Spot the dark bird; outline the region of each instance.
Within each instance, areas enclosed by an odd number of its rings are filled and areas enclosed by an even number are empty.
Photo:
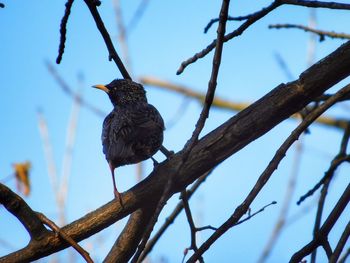
[[[147,102],[146,93],[142,85],[127,79],[117,79],[106,85],[96,85],[92,87],[105,91],[108,95],[114,107],[114,109],[108,114],[103,123],[102,138],[103,151],[110,168],[112,176],[115,197],[119,199],[121,205],[123,206],[121,196],[116,187],[114,169],[124,165],[137,163],[152,157],[162,146],[163,138],[164,122],[160,114],[155,107]]]

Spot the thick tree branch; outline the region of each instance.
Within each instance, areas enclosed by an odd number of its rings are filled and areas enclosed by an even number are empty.
[[[177,84],[151,76],[140,76],[139,81],[144,85],[148,85],[157,87],[177,93],[196,100],[203,105],[205,98],[205,93],[197,91],[183,85]],[[235,102],[216,95],[213,100],[212,105],[213,108],[229,110],[237,112],[242,110],[248,107],[252,103],[242,102]],[[326,115],[322,115],[314,122],[328,127],[344,129],[348,126],[349,121],[345,119],[336,118]],[[333,95],[323,95],[315,99],[316,102],[322,101]],[[290,116],[292,118],[300,120],[302,118],[301,114],[297,113]],[[345,96],[344,100],[349,100],[350,98],[349,96]]]
[[[94,211],[62,228],[71,237],[78,242],[98,232],[141,207],[146,206],[150,202],[159,200],[167,183],[169,176],[173,176],[174,182],[172,192],[179,192],[194,181],[204,173],[208,171],[259,137],[263,135],[292,114],[300,110],[335,84],[350,75],[350,42],[347,42],[331,54],[320,61],[301,74],[298,80],[285,84],[281,84],[256,102],[230,119],[198,141],[180,172],[176,169],[182,160],[182,151],[175,154],[169,159],[159,164],[155,170],[144,180],[126,192],[121,195],[124,201],[124,209],[121,208],[118,201],[114,200],[102,206]],[[67,244],[54,235],[46,237],[34,246],[27,247],[1,258],[0,262],[17,262],[34,260],[65,248]]]
[[[343,96],[347,95],[350,91],[350,84],[336,93],[336,94],[321,105],[313,111],[308,114],[303,121],[291,134],[284,142],[277,151],[272,159],[269,164],[260,176],[252,189],[243,202],[236,208],[234,212],[227,221],[222,224],[201,246],[198,250],[187,262],[195,262],[197,258],[201,255],[219,238],[231,228],[237,224],[242,216],[247,212],[251,204],[264,186],[270,178],[273,173],[277,168],[279,164],[286,154],[287,151],[290,147],[307,128],[312,124],[315,119],[337,102]]]
[[[4,185],[0,183],[0,203],[12,214],[19,220],[26,229],[30,235],[31,241],[38,241],[42,240],[45,236],[49,235],[50,232],[45,228],[37,214],[33,211],[23,199]]]
[[[140,241],[143,236],[145,229],[148,224],[155,209],[155,205],[151,206],[147,206],[139,209],[132,213],[126,225],[108,254],[104,261],[106,263],[119,263],[127,262],[132,256],[135,252]]]

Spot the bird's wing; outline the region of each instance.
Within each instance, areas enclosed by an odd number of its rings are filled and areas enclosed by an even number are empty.
[[[141,129],[141,133],[144,130],[151,130],[155,129],[156,130],[164,130],[164,123],[162,118],[158,111],[153,105],[148,104],[130,112],[130,119],[129,119],[133,127],[137,127]]]
[[[103,128],[101,137],[103,146],[103,152],[107,155],[111,152],[110,147],[113,147],[114,154],[119,155],[123,154],[125,146],[125,137],[127,137],[131,129],[128,123],[126,116],[121,112],[117,110],[114,110],[106,117],[103,123]],[[107,156],[108,159],[111,157]]]

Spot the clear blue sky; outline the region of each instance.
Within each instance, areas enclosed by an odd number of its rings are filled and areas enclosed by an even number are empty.
[[[51,62],[63,78],[75,90],[81,89],[85,100],[106,112],[111,111],[111,105],[106,95],[89,87],[95,84],[104,84],[121,77],[114,63],[108,61],[108,54],[103,41],[85,4],[81,1],[74,2],[68,25],[66,48],[61,65],[55,65],[59,41],[59,26],[64,10],[64,1],[3,1],[7,7],[0,9],[0,80],[2,93],[0,97],[0,148],[0,180],[12,173],[12,163],[29,160],[33,167],[31,172],[32,192],[26,200],[34,210],[41,211],[53,220],[57,220],[57,210],[47,171],[47,167],[38,128],[37,109],[41,109],[47,120],[57,169],[60,174],[67,125],[72,107],[72,98],[64,94],[46,68],[45,61]],[[129,36],[128,42],[134,77],[149,75],[184,84],[204,93],[210,76],[212,53],[190,66],[179,77],[175,74],[180,63],[209,44],[216,35],[215,25],[207,34],[203,34],[203,29],[211,18],[217,17],[220,9],[220,1],[167,1],[151,0],[145,12]],[[280,54],[286,62],[292,74],[296,77],[306,68],[306,58],[309,35],[298,30],[268,30],[268,24],[283,23],[307,24],[310,11],[306,8],[287,6],[275,11],[248,29],[243,35],[225,44],[222,64],[218,81],[217,94],[237,102],[248,102],[256,100],[282,82],[289,81],[276,62],[275,53]],[[296,125],[296,121],[286,121],[220,165],[192,199],[191,203],[197,224],[219,226],[244,198],[279,146]],[[103,156],[100,139],[102,119],[83,107],[80,112],[70,180],[67,210],[67,221],[71,222],[111,200],[114,196],[108,166]],[[292,169],[294,153],[293,147],[269,183],[250,208],[255,211],[274,200],[278,203],[244,224],[233,229],[223,236],[204,256],[208,262],[256,262],[272,230],[282,204],[287,181]],[[309,200],[301,208],[295,205],[297,199],[316,183],[337,151],[341,136],[339,131],[316,126],[311,129],[311,134],[303,137],[303,149],[296,192],[292,202],[290,214],[294,214],[313,201]],[[286,229],[270,257],[268,262],[285,262],[298,249],[310,240],[315,210],[309,213]],[[164,236],[151,254],[152,262],[160,262],[163,257],[169,262],[181,262],[183,249],[190,245],[190,235],[185,216],[181,215]],[[181,149],[191,134],[200,111],[199,103],[191,102],[175,125],[165,131],[165,146],[176,151]],[[151,87],[146,87],[149,101],[159,109],[166,122],[172,120],[183,103],[183,97]],[[25,230],[4,208],[0,208],[0,238],[16,248],[23,247],[29,239]],[[122,225],[118,223],[82,243],[98,262],[104,258]],[[350,21],[349,11],[317,10],[318,28],[345,32]],[[103,1],[99,10],[116,47],[120,51],[115,15],[111,1]],[[230,15],[243,15],[259,10],[271,2],[231,1]],[[117,170],[117,183],[121,191],[125,191],[135,184],[135,166],[127,166]],[[350,168],[344,165],[331,188],[329,202],[331,206],[347,183],[346,176]],[[203,135],[230,118],[234,112],[213,109]],[[344,41],[328,39],[316,45],[316,60],[321,59]],[[139,1],[122,1],[123,14],[126,24],[132,18]],[[161,215],[156,228],[160,226],[178,201],[177,194],[168,203]],[[331,238],[338,236],[347,219],[343,217],[337,225]],[[0,242],[0,256],[12,251]],[[146,175],[152,170],[152,161],[145,161]],[[210,230],[200,233],[198,238],[203,241],[210,234]],[[341,107],[332,114],[348,114],[348,110]],[[226,32],[231,31],[239,24],[230,21]],[[6,184],[15,190],[15,184],[13,180]],[[79,75],[84,77],[83,85],[78,80]],[[165,159],[160,153],[155,156],[160,160]],[[61,252],[59,257],[64,258],[67,252]],[[324,262],[324,253],[319,253]]]

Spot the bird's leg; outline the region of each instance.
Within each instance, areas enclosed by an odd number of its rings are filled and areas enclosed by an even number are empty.
[[[115,168],[111,162],[109,162],[109,166],[111,171],[113,184],[114,190],[114,194],[115,198],[118,198],[120,203],[121,207],[124,207],[123,204],[121,195],[117,189],[115,181],[115,174],[114,172]]]
[[[151,157],[151,158],[153,162],[154,167],[156,167],[160,164],[159,163],[154,157]]]
[[[174,153],[174,151],[170,151],[168,150],[162,145],[159,150],[168,158],[172,156]]]

